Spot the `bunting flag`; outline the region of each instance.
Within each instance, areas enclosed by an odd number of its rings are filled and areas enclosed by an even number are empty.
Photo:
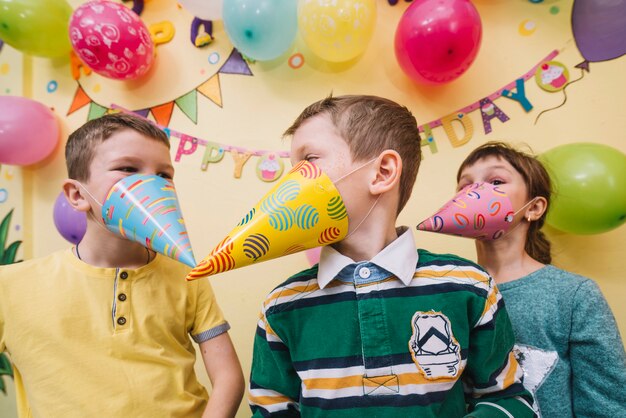
[[[240,53],[234,47],[229,56],[217,72],[192,90],[171,101],[155,105],[145,109],[133,110],[132,112],[145,118],[151,113],[159,126],[165,127],[169,125],[175,104],[195,125],[198,120],[197,102],[198,92],[218,106],[223,107],[220,78],[220,74],[227,74],[253,76],[252,72]],[[90,109],[88,115],[88,121],[107,113],[110,109],[90,98],[79,82],[80,75],[79,69],[83,63],[79,61],[72,66],[73,77],[79,83],[67,113],[68,116],[90,103]]]
[[[201,149],[202,155],[200,166],[201,171],[207,171],[211,165],[223,161],[226,153],[230,153],[234,167],[233,174],[235,178],[240,178],[245,167],[252,157],[256,157],[255,172],[260,181],[271,182],[278,180],[283,173],[284,167],[283,159],[289,158],[289,152],[258,149],[249,149],[194,137],[168,127],[174,103],[192,120],[197,119],[197,91],[221,106],[221,90],[219,86],[219,73],[237,71],[241,74],[246,74],[247,65],[239,53],[234,49],[227,61],[217,73],[193,91],[171,102],[154,107],[150,109],[156,121],[156,125],[167,133],[169,137],[180,138],[174,162],[180,162],[184,156],[189,156]],[[555,50],[521,76],[507,84],[493,93],[447,115],[419,126],[422,147],[428,147],[433,155],[438,152],[437,142],[433,132],[434,128],[441,127],[445,135],[453,147],[463,146],[471,140],[475,131],[475,124],[470,116],[475,111],[479,111],[482,128],[485,135],[492,133],[495,119],[501,123],[505,123],[511,119],[495,101],[503,97],[518,103],[528,113],[534,108],[526,95],[525,82],[534,77],[536,72],[544,64],[550,61],[560,53]],[[147,109],[132,112],[112,103],[111,108],[121,111],[134,113],[146,118],[148,114]]]
[[[133,111],[138,115],[144,117],[142,118],[147,118],[148,114],[150,113],[150,109],[148,108],[149,109],[144,109]]]
[[[153,107],[150,110],[158,125],[164,126],[168,126],[170,121],[174,106],[174,102],[169,102],[164,104]]]
[[[202,84],[196,90],[222,108],[222,100],[220,83],[219,76],[219,72]]]
[[[237,49],[233,48],[233,49],[229,57],[217,73],[230,74],[243,75],[247,75],[251,76],[253,75],[248,65],[242,56]]]
[[[69,115],[93,101],[89,98],[80,85],[79,86],[76,91],[73,99],[69,109],[66,115]]]
[[[100,117],[107,113],[108,109],[105,107],[101,106],[94,102],[92,102],[91,101],[88,115],[88,119],[89,121]]]
[[[175,100],[175,103],[180,110],[195,124],[197,124],[197,90],[193,90],[185,95]],[[215,76],[210,79],[211,81]],[[221,102],[219,105],[221,106]]]

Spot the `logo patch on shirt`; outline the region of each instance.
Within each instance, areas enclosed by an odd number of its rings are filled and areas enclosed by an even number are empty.
[[[452,334],[450,321],[443,313],[431,311],[427,312],[417,311],[413,316],[411,322],[413,333],[408,344],[414,362],[427,379],[454,378],[459,374],[459,366],[461,359],[460,346]]]

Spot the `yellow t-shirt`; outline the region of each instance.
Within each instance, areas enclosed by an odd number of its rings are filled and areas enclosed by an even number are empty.
[[[194,372],[195,354],[191,338],[201,343],[229,329],[207,280],[184,281],[189,268],[168,258],[159,255],[147,265],[134,270],[93,267],[77,259],[68,248],[46,257],[0,268],[0,352],[7,350],[14,365],[18,410],[21,417],[189,417],[200,416],[208,399],[207,391],[198,381]]]

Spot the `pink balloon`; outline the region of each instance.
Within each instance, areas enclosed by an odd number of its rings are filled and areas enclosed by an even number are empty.
[[[38,102],[26,98],[14,96],[0,96],[0,163],[14,165],[28,165],[36,163],[47,157],[55,148],[59,139],[59,127],[55,116],[49,108]]]
[[[399,21],[395,36],[395,51],[396,57],[402,69],[409,77],[418,82],[428,84],[443,84],[455,79],[465,72],[470,66],[478,53],[482,34],[482,27],[480,17],[476,9],[469,0],[415,0],[407,9]]]
[[[75,10],[71,18],[69,26],[70,39],[74,50],[84,63],[94,71],[106,77],[123,80],[134,79],[143,75],[149,70],[154,58],[154,45],[148,30],[137,14],[121,4],[108,1],[91,1],[80,6]]]
[[[322,247],[318,247],[310,249],[309,249],[305,251],[307,259],[312,267],[314,265],[320,262],[320,256]]]

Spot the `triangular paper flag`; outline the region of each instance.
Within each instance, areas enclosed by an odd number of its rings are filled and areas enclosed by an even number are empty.
[[[214,75],[196,89],[199,92],[222,108],[221,84],[220,86],[219,72]]]
[[[505,192],[490,183],[475,183],[465,187],[459,192],[447,203],[433,215],[418,224],[416,229],[426,231],[477,239],[485,239],[489,240],[501,238],[509,229],[514,214],[510,200]]]
[[[237,268],[340,241],[346,236],[348,229],[348,221],[347,212],[339,193],[330,179],[316,166],[309,162],[303,161],[297,165],[272,188],[259,203],[246,214],[239,223],[187,276],[187,280],[193,280]]]
[[[103,221],[108,229],[124,238],[137,242],[148,248],[192,267],[196,266],[191,246],[182,215],[173,183],[159,176],[136,174],[121,180],[112,187],[107,196],[102,209]]]
[[[148,118],[147,117],[150,111],[150,109],[148,108],[145,109],[135,110],[132,112],[144,118]]]
[[[79,86],[76,91],[73,99],[69,109],[66,115],[69,115],[91,102],[91,100],[80,86]]]
[[[182,96],[175,100],[176,105],[180,108],[187,117],[195,124],[197,123],[197,90],[192,90],[192,91],[183,96]]]
[[[174,105],[174,101],[153,107],[150,109],[158,125],[163,126],[168,126],[170,121]]]
[[[94,102],[91,102],[90,106],[87,120],[90,121],[94,119],[96,119],[106,114],[108,109]]]
[[[242,56],[237,49],[233,48],[233,49],[229,57],[219,70],[218,73],[232,74],[245,75],[253,75],[248,65],[245,61]]]

